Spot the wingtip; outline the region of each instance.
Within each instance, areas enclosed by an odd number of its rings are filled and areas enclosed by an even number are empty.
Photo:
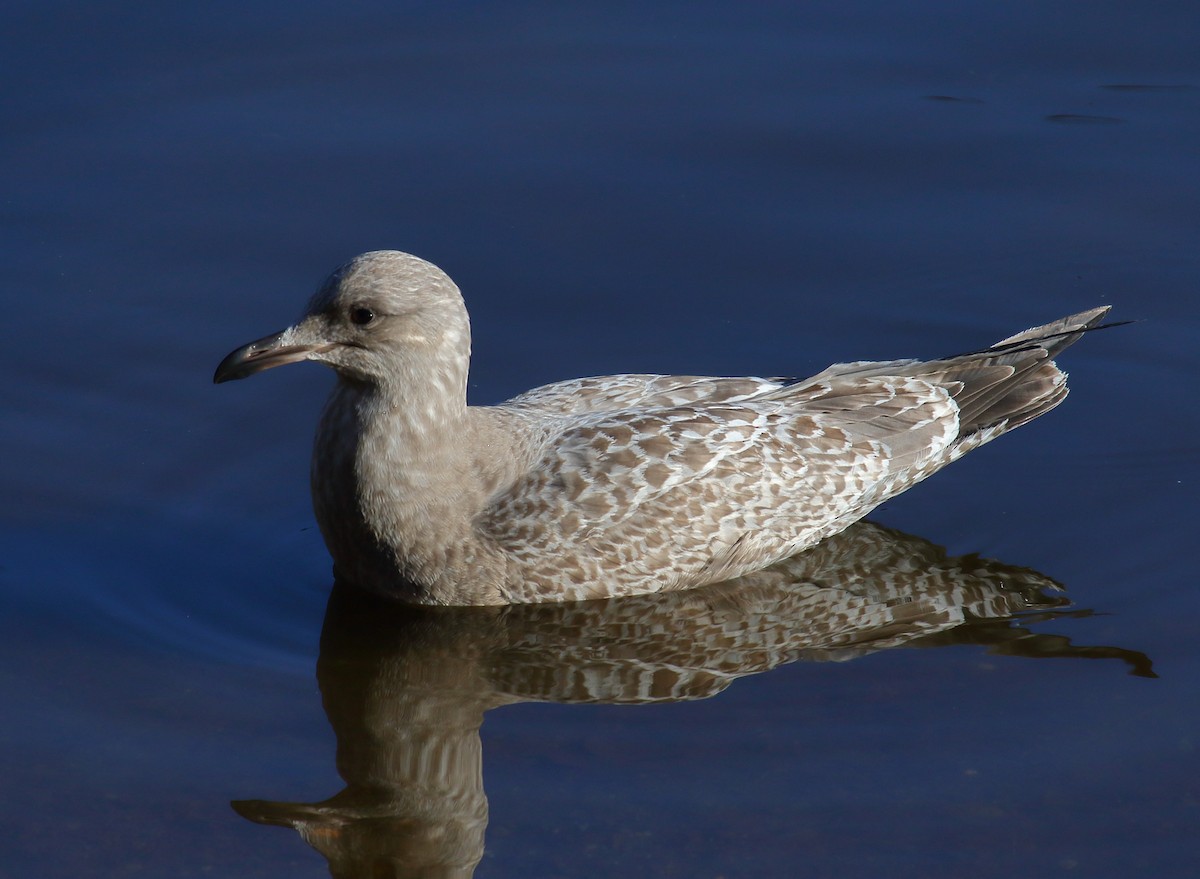
[[[1111,306],[1105,305],[1072,314],[1055,321],[1021,331],[994,344],[991,349],[1000,349],[1025,343],[1038,343],[1061,339],[1066,341],[1052,347],[1060,350],[1075,340],[1074,334],[1098,328],[1100,323],[1111,310]]]
[[[1111,310],[1112,306],[1108,305],[1104,305],[1083,311],[1063,319],[1064,322],[1075,323],[1081,328],[1091,328],[1097,325]]]

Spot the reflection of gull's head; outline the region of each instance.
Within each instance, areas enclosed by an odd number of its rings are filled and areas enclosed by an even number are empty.
[[[1063,637],[1030,634],[1013,614],[1050,613],[1068,603],[1056,584],[1039,573],[973,557],[951,558],[931,543],[861,522],[812,551],[743,579],[687,592],[593,602],[489,608],[419,609],[377,600],[350,589],[335,587],[326,617],[318,673],[326,710],[338,740],[338,769],[348,786],[332,799],[314,805],[242,800],[234,805],[242,815],[257,822],[292,826],[329,859],[334,875],[375,875],[384,863],[394,876],[470,876],[482,853],[487,816],[479,728],[487,709],[518,701],[641,703],[704,698],[719,692],[737,678],[796,660],[842,660],[901,645],[980,642],[1022,655],[1124,658],[1137,673],[1150,673],[1145,656],[1113,648],[1074,648]]]

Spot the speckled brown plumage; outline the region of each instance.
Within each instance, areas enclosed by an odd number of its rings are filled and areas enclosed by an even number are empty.
[[[806,380],[629,375],[582,379],[537,388],[496,407],[467,407],[465,394],[471,337],[467,313],[455,284],[436,267],[406,253],[365,253],[334,273],[313,299],[300,324],[234,352],[217,369],[218,382],[306,358],[331,365],[340,375],[319,427],[311,472],[315,511],[340,576],[375,591],[426,604],[501,604],[585,599],[682,589],[745,575],[813,546],[971,449],[1055,407],[1066,395],[1065,376],[1050,359],[1108,312],[1100,307],[1011,337],[986,350],[940,360],[840,363]]]

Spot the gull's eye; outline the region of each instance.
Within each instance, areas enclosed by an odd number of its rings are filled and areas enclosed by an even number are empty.
[[[350,309],[349,315],[351,322],[359,326],[364,326],[368,325],[374,321],[376,316],[373,310],[364,306],[357,306]]]

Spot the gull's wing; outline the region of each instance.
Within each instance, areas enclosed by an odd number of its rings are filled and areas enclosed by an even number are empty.
[[[871,508],[941,465],[959,432],[958,409],[946,389],[919,379],[858,378],[805,389],[802,399],[774,399],[601,413],[576,419],[546,447],[542,459],[490,505],[478,522],[479,529],[506,552],[534,566],[543,558],[547,568],[532,573],[560,590],[566,582],[658,581],[663,590],[733,577],[791,555],[866,514]]]
[[[971,449],[1053,408],[1067,395],[1066,378],[1051,358],[1100,322],[1108,308],[1098,308],[1014,335],[987,349],[938,360],[838,364],[805,381],[654,376],[619,376],[560,383],[522,395],[503,407],[541,420],[539,449],[528,469],[489,503],[476,522],[479,531],[520,568],[529,592],[580,598],[690,586],[736,576],[770,564],[815,544]]]
[[[737,402],[782,387],[779,381],[754,377],[714,377],[646,374],[626,374],[568,380],[532,389],[501,404],[506,408],[535,411],[556,415],[581,415],[587,413],[642,409],[674,408],[700,402]]]
[[[695,404],[732,403],[773,395],[794,399],[824,393],[822,386],[829,381],[900,376],[922,378],[938,384],[967,382],[966,394],[955,393],[964,409],[969,402],[980,412],[997,401],[994,391],[1021,386],[1024,398],[1036,395],[1061,403],[1061,397],[1049,394],[1047,384],[1060,381],[1061,375],[1048,361],[1079,338],[1082,332],[1097,326],[1110,309],[1102,306],[1023,331],[982,350],[934,360],[861,361],[835,364],[808,379],[632,374],[592,377],[558,382],[527,391],[501,404],[503,408],[554,415],[578,415],[625,410],[671,408]],[[1015,381],[1039,366],[1050,366],[1041,370],[1043,382]],[[1052,405],[1035,412],[1025,412],[1023,423],[1041,414]],[[1011,406],[1019,406],[1020,400],[1010,401]]]

